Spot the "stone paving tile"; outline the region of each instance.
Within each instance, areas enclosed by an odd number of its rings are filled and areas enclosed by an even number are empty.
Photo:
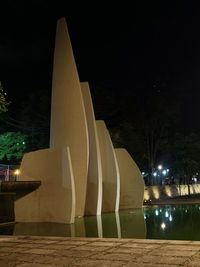
[[[81,246],[72,248],[72,250],[81,251],[95,251],[99,252],[103,251],[108,250],[109,247],[107,246],[108,247],[104,246],[88,246],[84,245],[86,246]]]
[[[36,240],[40,241],[38,240],[42,241],[40,240],[50,240],[45,236],[13,236],[14,240],[15,238],[15,243],[17,239],[17,243],[19,240],[23,240],[25,242],[31,242]]]
[[[45,264],[37,264],[33,263],[35,264],[31,266],[38,267],[55,267],[55,265]],[[14,266],[18,267],[30,267],[30,263],[21,263]]]
[[[14,247],[19,248],[19,247],[26,248],[38,248],[43,246],[45,244],[39,243],[40,244],[36,243],[16,243]]]
[[[12,243],[16,243],[14,244],[21,243],[32,243],[32,240],[26,239],[16,239],[12,240],[8,240],[7,242]]]
[[[121,253],[122,254],[118,253],[101,253],[100,255],[100,253],[90,257],[91,259],[106,260],[110,260],[127,261],[136,261],[136,259],[141,255],[136,254],[132,255],[134,254],[129,255],[131,254]]]
[[[38,255],[40,256],[33,255],[35,256],[34,260],[32,257],[32,262],[39,264],[50,264],[55,266],[56,265],[62,266],[65,265],[65,266],[73,263],[75,260],[74,258],[70,257],[57,256],[53,255],[54,256],[48,255]],[[31,259],[28,258],[24,260],[26,262],[30,262],[31,264]]]
[[[164,248],[162,249],[160,249],[156,250],[156,249],[151,252],[150,251],[150,255],[171,256],[171,257],[176,256],[188,257],[193,256],[196,252],[197,251],[183,250],[176,250],[174,247],[174,250],[167,250]]]
[[[186,245],[167,245],[166,244],[165,249],[169,249],[184,250],[191,250],[196,251],[200,250],[200,246]]]
[[[158,244],[154,244],[156,245],[152,244],[148,244],[134,243],[130,242],[132,243],[129,242],[129,243],[121,245],[121,247],[125,247],[129,248],[129,247],[134,248],[138,248],[151,249],[158,248],[162,245]]]
[[[68,266],[72,264],[72,266],[76,266],[72,263],[74,263],[75,259],[71,257],[55,257],[51,260],[50,264],[61,266]],[[46,259],[45,258],[43,262],[41,258],[40,261],[41,262],[45,263],[44,264],[46,263]],[[38,262],[38,261],[39,260],[35,261]]]
[[[44,244],[54,244],[58,242],[57,240],[48,240],[42,239],[44,240],[32,240],[31,243],[32,243],[41,244],[39,243]]]
[[[188,262],[188,263],[183,266],[185,267],[199,267],[200,265],[200,259],[198,260],[192,260]]]
[[[70,249],[75,247],[77,247],[73,245],[73,246],[66,244],[61,245],[59,244],[54,244],[50,245],[43,245],[39,248],[54,249],[56,250],[63,249],[61,250],[66,249]]]
[[[63,237],[55,236],[29,236],[27,237],[31,240],[56,240],[54,241],[59,240],[57,241],[66,240],[64,241],[69,240],[73,239],[73,237],[65,237],[61,236]],[[77,237],[76,239],[78,239]]]
[[[14,267],[18,264],[20,264],[14,261],[9,261],[5,259],[3,260],[1,260],[0,263],[0,267]]]
[[[0,247],[0,253],[3,252],[7,252],[9,253],[12,252],[10,253],[15,252],[22,252],[26,249],[24,248],[18,248],[14,246],[12,247]]]
[[[57,256],[72,257],[76,257],[80,258],[81,257],[90,257],[94,255],[96,253],[91,251],[90,251],[70,250],[57,250],[54,254]]]
[[[88,238],[82,237],[69,237],[71,238],[67,238],[68,240],[79,241],[84,241],[84,243],[87,239],[87,242],[93,241],[104,240],[103,238],[91,237],[86,237]],[[65,239],[66,241],[66,238]]]
[[[168,245],[169,244],[180,245],[182,244],[183,245],[191,244],[196,245],[192,243],[194,242],[192,241],[178,240],[167,240]],[[195,243],[198,243],[196,240]],[[200,241],[199,244],[200,246]]]
[[[39,237],[19,236],[10,237],[0,236],[0,266],[11,266],[24,267],[29,266],[33,267],[48,266],[119,266],[148,267],[172,267],[181,266],[185,267],[200,266],[200,242],[185,241],[157,240],[125,239],[117,239],[111,238],[107,239],[99,238],[91,238]]]
[[[6,256],[10,254],[7,252],[0,252],[0,259],[1,257],[5,257]]]
[[[190,245],[191,244],[195,246],[196,245],[200,245],[200,241],[190,241]],[[189,242],[189,241],[188,240],[188,242]]]
[[[5,247],[12,246],[10,247],[16,246],[17,242],[0,242],[0,247]]]
[[[154,244],[168,244],[169,242],[169,240],[165,240],[153,239],[131,239],[130,242],[133,243],[138,243],[149,244],[153,243]]]
[[[87,267],[94,266],[100,266],[104,267],[109,266],[117,266],[115,267],[121,266],[125,266],[126,262],[117,261],[101,260],[95,261],[97,260],[84,259],[80,261],[75,261],[73,266],[89,266]]]
[[[7,237],[1,236],[0,241],[1,242],[3,242],[11,240],[13,241],[13,238],[9,237]]]
[[[111,248],[108,250],[107,251],[107,252],[112,253],[126,253],[130,254],[128,253],[133,254],[144,254],[150,252],[150,250],[146,249],[139,248],[125,247],[119,247],[115,248]]]
[[[155,264],[156,262],[156,264],[160,263],[164,264],[162,263],[169,264],[182,264],[186,262],[187,260],[187,258],[183,257],[172,257],[160,256],[146,255],[141,256],[143,257],[138,258],[138,262],[143,263],[150,263]]]
[[[67,240],[69,241],[62,241],[57,244],[62,245],[75,245],[75,246],[88,244],[90,242],[86,241],[82,241],[76,240],[78,241],[71,240],[73,241]]]
[[[117,246],[121,244],[120,242],[115,243],[117,242],[110,242],[100,241],[98,242],[93,242],[88,244],[88,245],[93,246]]]
[[[164,263],[162,264],[158,264],[152,263],[154,264],[150,263],[144,263],[146,264],[140,263],[130,262],[122,266],[131,267],[180,267],[179,263],[177,266],[177,264],[173,265],[169,265]]]
[[[38,257],[38,255],[31,254],[27,253],[10,253],[7,258],[8,258],[9,262],[11,259],[11,261],[22,262],[28,262],[30,263],[35,262],[35,261]]]
[[[37,248],[39,249],[36,248],[34,249],[27,250],[24,252],[28,253],[35,254],[47,255],[45,254],[49,255],[47,254],[52,254],[56,251],[55,250],[47,249],[43,249]]]

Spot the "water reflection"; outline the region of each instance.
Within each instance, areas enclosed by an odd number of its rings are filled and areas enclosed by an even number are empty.
[[[14,225],[10,225],[9,227],[0,227],[0,234],[19,235],[33,235],[60,236],[83,237],[129,238],[165,239],[190,240],[200,240],[200,205],[182,205],[178,206],[147,207],[143,209],[124,211],[117,213],[106,213],[99,216],[91,216],[76,218],[75,224],[70,225],[54,223],[18,223]]]
[[[131,212],[124,211],[119,213],[120,218],[121,230],[121,237],[124,238],[146,238],[146,225],[144,217],[144,212],[141,208],[141,210],[138,209]]]
[[[176,206],[169,206],[145,208],[144,210],[146,214],[147,239],[151,239],[186,240],[200,240],[200,209],[200,205],[178,205]]]
[[[144,218],[144,213],[142,209],[138,209],[140,210],[125,211],[117,213],[106,213],[99,216],[89,216],[76,218],[75,223],[70,225],[54,223],[18,223],[14,225],[8,227],[0,228],[0,234],[27,235],[34,235],[41,236],[39,235],[54,236],[60,236],[83,237],[90,237],[125,238],[146,238],[146,224]]]

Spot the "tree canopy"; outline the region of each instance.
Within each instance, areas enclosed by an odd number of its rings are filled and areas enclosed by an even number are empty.
[[[6,112],[7,111],[7,107],[8,103],[6,101],[6,94],[3,89],[2,83],[0,81],[0,113]]]

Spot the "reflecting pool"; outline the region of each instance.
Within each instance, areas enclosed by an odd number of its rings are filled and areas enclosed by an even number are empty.
[[[125,238],[136,238],[159,239],[191,240],[200,240],[200,205],[176,205],[172,206],[161,206],[145,207],[142,209],[123,211],[116,213],[106,213],[99,216],[91,216],[76,218],[75,224],[70,225],[55,223],[19,223],[7,226],[8,227],[0,227],[0,234],[19,235],[38,235],[55,236],[88,237]]]

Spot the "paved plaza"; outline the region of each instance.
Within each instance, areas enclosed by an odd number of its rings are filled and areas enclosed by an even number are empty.
[[[200,241],[181,241],[159,240],[133,239],[122,239],[78,238],[56,237],[22,236],[0,236],[0,266],[9,266],[26,267],[31,266],[35,267],[50,266],[109,266],[158,267],[195,266],[200,266]]]

